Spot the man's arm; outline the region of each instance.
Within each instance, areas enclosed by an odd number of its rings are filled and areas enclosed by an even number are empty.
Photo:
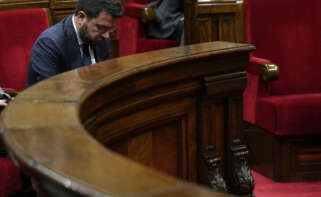
[[[0,100],[0,107],[3,107],[7,105],[6,101],[4,100]]]
[[[30,59],[30,63],[29,67],[27,83],[26,87],[28,87],[33,84],[50,77],[60,73],[60,69],[59,65],[60,59],[61,58],[59,50],[56,45],[56,44],[52,39],[45,37],[44,38],[40,38],[35,44],[32,49]]]

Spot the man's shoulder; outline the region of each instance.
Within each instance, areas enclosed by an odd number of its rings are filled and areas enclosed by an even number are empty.
[[[59,38],[63,32],[62,24],[59,23],[57,24],[53,26],[52,26],[44,31],[39,37],[40,38]]]
[[[64,32],[66,29],[66,27],[68,24],[70,17],[68,17],[64,19],[58,23],[50,27],[44,31],[41,35],[41,37],[61,37],[61,34],[64,34]]]
[[[37,41],[47,41],[49,40],[59,45],[64,43],[66,39],[66,25],[68,25],[67,22],[68,24],[69,17],[67,17],[60,22],[50,27],[43,32],[41,34],[38,38]]]

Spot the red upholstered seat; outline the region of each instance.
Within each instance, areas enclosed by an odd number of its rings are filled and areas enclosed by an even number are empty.
[[[314,134],[320,134],[321,132],[320,122],[321,118],[321,93],[312,93],[308,94],[293,94],[273,96],[266,97],[262,97],[257,100],[256,119],[256,124],[260,125],[263,128],[279,136],[284,135]]]
[[[29,61],[30,52],[33,44],[39,35],[44,29],[48,28],[48,19],[46,13],[44,9],[38,8],[40,9],[10,10],[12,11],[0,11],[0,19],[1,23],[0,34],[0,41],[1,45],[0,50],[0,86],[5,90],[11,90],[20,91],[24,89],[26,80]]]
[[[48,18],[44,9],[39,8],[37,9],[13,10],[9,11],[0,11],[0,19],[1,23],[0,34],[0,41],[1,45],[0,50],[0,86],[6,91],[20,91],[24,89],[27,76],[30,52],[33,44],[41,32],[47,28],[48,28]],[[0,197],[6,197],[14,194],[22,189],[23,185],[19,170],[9,158],[0,158]]]
[[[321,118],[321,22],[321,1],[317,0],[313,0],[308,2],[297,0],[247,0],[246,5],[248,42],[256,46],[257,50],[253,53],[252,62],[248,69],[248,84],[244,94],[244,119],[249,122],[256,124],[277,135],[284,135],[321,133],[321,128],[319,125]],[[280,71],[279,80],[268,83],[262,81],[258,74],[258,65],[255,63],[264,62],[272,62],[278,65]],[[264,58],[269,60],[258,59],[254,57]]]
[[[0,197],[6,197],[16,193],[17,192],[19,192],[22,188],[22,182],[20,176],[20,170],[15,166],[11,160],[4,158],[0,158]]]
[[[117,35],[119,42],[119,56],[124,56],[142,52],[161,49],[166,48],[174,47],[180,45],[177,41],[165,39],[159,39],[147,38],[145,30],[145,25],[141,23],[139,15],[140,9],[146,7],[147,4],[154,0],[129,0],[128,3],[123,4],[125,11],[123,16],[117,20],[118,27],[117,28]]]

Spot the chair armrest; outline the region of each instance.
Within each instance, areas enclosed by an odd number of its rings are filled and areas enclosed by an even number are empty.
[[[154,8],[150,8],[143,4],[131,3],[124,3],[123,6],[125,10],[124,16],[127,16],[139,19],[140,20],[144,23],[148,22],[149,21],[156,21],[156,16]]]
[[[262,77],[265,82],[269,82],[277,80],[279,76],[279,69],[277,65],[273,63],[269,60],[261,58],[253,57],[253,55],[250,59],[250,64],[248,68],[247,67],[247,71],[253,74],[258,75],[258,74],[262,76]]]
[[[274,67],[270,60],[255,57],[251,55],[249,65],[247,68],[247,85],[243,95],[243,116],[245,121],[255,124],[256,120],[256,102],[259,97],[264,97],[270,95],[270,87],[268,82],[277,79],[279,74],[277,66]]]

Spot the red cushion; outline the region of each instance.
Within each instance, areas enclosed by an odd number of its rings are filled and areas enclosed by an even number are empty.
[[[145,31],[145,26],[140,22],[138,18],[129,16],[123,16],[117,20],[118,29],[117,30],[117,34],[119,41],[119,56],[125,56],[137,53],[166,48],[178,46],[179,42],[173,40],[161,39],[152,39],[146,38]]]
[[[20,174],[20,170],[15,166],[11,160],[4,158],[0,158],[0,197],[6,197],[11,195],[21,190],[22,188],[22,182]]]
[[[137,49],[137,43],[139,32],[139,20],[136,18],[131,17],[127,16],[124,16],[118,19],[117,20],[117,36],[119,40],[119,55],[120,57],[136,53]]]
[[[125,9],[124,16],[128,16],[138,18],[140,17],[140,9],[146,7],[144,4],[129,3],[125,3],[124,5],[123,3],[124,11]]]
[[[285,135],[315,134],[321,133],[320,121],[321,119],[321,93],[317,93],[313,94],[302,94],[288,95],[278,96],[264,97],[257,99],[256,114],[256,124],[278,136]]]
[[[0,14],[1,27],[0,30],[0,40],[1,44],[0,51],[0,87],[14,89],[19,91],[24,89],[27,76],[27,71],[28,69],[30,52],[33,44],[39,35],[44,29],[48,28],[48,19],[45,10],[40,8],[35,9],[16,10],[8,11],[1,11]]]

